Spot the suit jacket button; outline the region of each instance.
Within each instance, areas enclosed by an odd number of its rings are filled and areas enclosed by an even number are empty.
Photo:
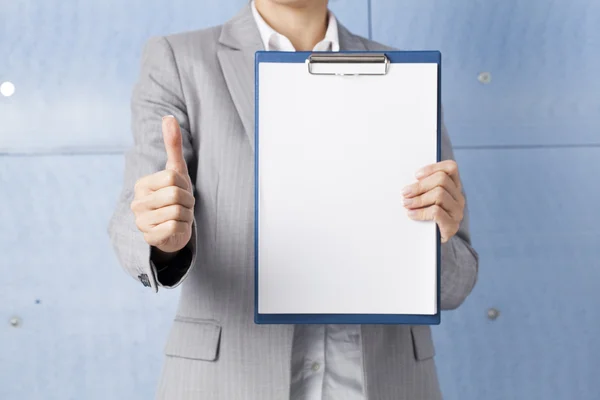
[[[142,283],[145,287],[150,287],[151,285],[147,274],[142,274],[138,275],[138,278]]]

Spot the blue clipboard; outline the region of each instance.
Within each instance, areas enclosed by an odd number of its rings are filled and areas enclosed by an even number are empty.
[[[320,53],[302,52],[276,52],[258,51],[255,56],[255,185],[255,259],[255,314],[254,319],[256,324],[388,324],[435,325],[440,323],[440,285],[441,275],[440,271],[441,253],[439,228],[435,227],[435,245],[438,252],[435,256],[436,270],[436,301],[435,313],[430,314],[348,313],[259,313],[259,303],[260,295],[259,286],[260,260],[259,197],[260,189],[259,146],[261,138],[259,101],[261,94],[260,76],[259,71],[261,64],[268,63],[306,64],[309,73],[325,75],[352,75],[354,71],[346,69],[340,74],[336,70],[343,64],[347,66],[356,66],[360,64],[362,73],[366,75],[386,74],[389,65],[400,63],[419,64],[424,63],[437,65],[437,138],[436,161],[441,161],[441,53],[437,51],[405,51]],[[398,207],[402,207],[401,199],[398,199]]]

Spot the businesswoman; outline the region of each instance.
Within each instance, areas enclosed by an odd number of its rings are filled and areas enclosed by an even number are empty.
[[[155,291],[182,286],[179,305],[165,349],[166,356],[157,393],[158,399],[187,400],[375,399],[441,399],[434,361],[434,347],[428,326],[319,326],[256,326],[253,321],[253,231],[254,225],[253,176],[253,59],[256,50],[308,51],[385,50],[389,48],[351,33],[328,11],[327,0],[257,0],[244,7],[239,14],[222,26],[151,39],[144,49],[140,74],[132,99],[134,147],[126,156],[124,188],[108,230],[123,268],[142,284]],[[442,162],[416,170],[416,183],[406,187],[397,202],[416,220],[435,220],[442,235],[441,308],[454,309],[464,301],[476,282],[479,259],[470,245],[465,198],[448,136],[444,128],[442,138]]]

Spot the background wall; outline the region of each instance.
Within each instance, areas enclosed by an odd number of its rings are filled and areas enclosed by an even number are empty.
[[[571,399],[591,400],[600,398],[600,297],[596,288],[600,278],[600,3],[596,0],[369,0],[331,0],[332,10],[352,31],[404,49],[440,49],[443,54],[443,94],[447,121],[471,205],[473,242],[481,257],[480,278],[475,291],[460,310],[443,314],[443,325],[434,328],[439,373],[446,399]],[[120,271],[106,235],[107,222],[121,186],[124,149],[131,144],[129,128],[129,96],[137,75],[141,48],[147,37],[223,23],[243,6],[246,0],[97,0],[0,0],[0,83],[10,81],[17,88],[12,96],[0,96],[0,400],[151,399],[160,367],[162,349],[177,300],[178,291],[162,291],[156,296]],[[0,93],[11,94],[10,85],[3,84]]]

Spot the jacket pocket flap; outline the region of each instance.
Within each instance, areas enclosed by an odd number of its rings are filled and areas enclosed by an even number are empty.
[[[165,350],[166,355],[198,360],[215,361],[218,357],[219,346],[221,334],[221,327],[216,321],[177,317],[171,329]]]
[[[425,325],[419,325],[417,326],[411,326],[411,330],[413,342],[415,357],[418,360],[424,360],[435,356],[435,350],[432,338],[431,331],[430,327]]]

